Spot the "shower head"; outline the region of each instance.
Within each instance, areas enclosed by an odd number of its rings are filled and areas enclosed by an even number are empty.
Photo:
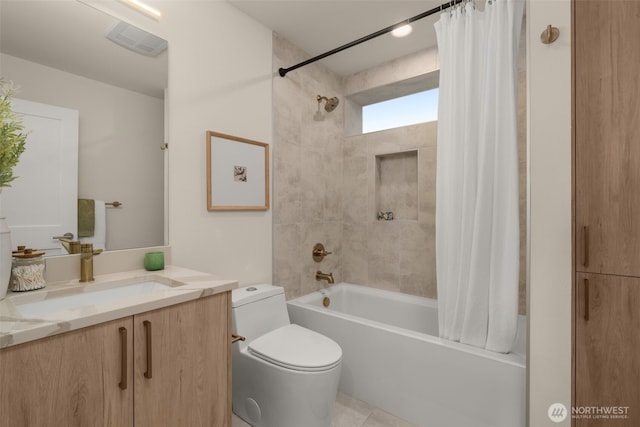
[[[339,99],[336,97],[332,97],[326,101],[325,108],[326,111],[329,112],[333,111],[338,105],[339,103]]]
[[[324,96],[317,95],[317,99],[319,106],[322,100],[323,100],[327,101],[326,102],[324,107],[326,112],[330,112],[334,110],[338,105],[340,100],[336,97],[328,98]]]

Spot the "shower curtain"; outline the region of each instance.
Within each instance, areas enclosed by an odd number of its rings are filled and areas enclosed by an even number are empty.
[[[435,25],[440,59],[440,81],[437,146],[436,218],[436,253],[439,331],[441,337],[503,353],[511,351],[517,329],[519,266],[519,214],[517,132],[516,124],[517,54],[524,0],[493,0],[486,3],[484,11],[479,11],[470,3],[443,13]]]

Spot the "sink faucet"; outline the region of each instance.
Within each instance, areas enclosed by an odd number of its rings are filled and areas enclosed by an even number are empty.
[[[102,251],[102,249],[93,250],[93,244],[89,243],[81,243],[80,246],[80,252],[81,256],[80,263],[81,268],[80,277],[80,282],[90,282],[94,280],[93,273],[93,259],[94,255],[99,255]]]
[[[61,236],[55,236],[51,239],[59,240],[62,245],[69,254],[76,254],[80,253],[80,240],[73,240],[74,236],[72,233],[66,233]]]
[[[323,280],[327,280],[328,284],[333,284],[335,283],[334,280],[332,273],[327,274],[320,272],[322,271],[317,271],[315,276],[317,281]]]

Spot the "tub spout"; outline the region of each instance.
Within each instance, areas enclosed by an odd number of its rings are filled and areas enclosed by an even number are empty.
[[[323,280],[327,280],[328,284],[333,284],[335,283],[334,280],[332,273],[327,274],[320,272],[322,271],[317,271],[315,276],[317,281]]]

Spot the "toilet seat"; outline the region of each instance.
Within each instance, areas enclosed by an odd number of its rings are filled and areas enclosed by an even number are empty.
[[[318,333],[295,324],[290,324],[273,330],[249,343],[248,349],[251,354],[266,361],[285,368],[298,371],[326,371],[336,366],[341,362],[342,351],[339,345],[329,338]]]

